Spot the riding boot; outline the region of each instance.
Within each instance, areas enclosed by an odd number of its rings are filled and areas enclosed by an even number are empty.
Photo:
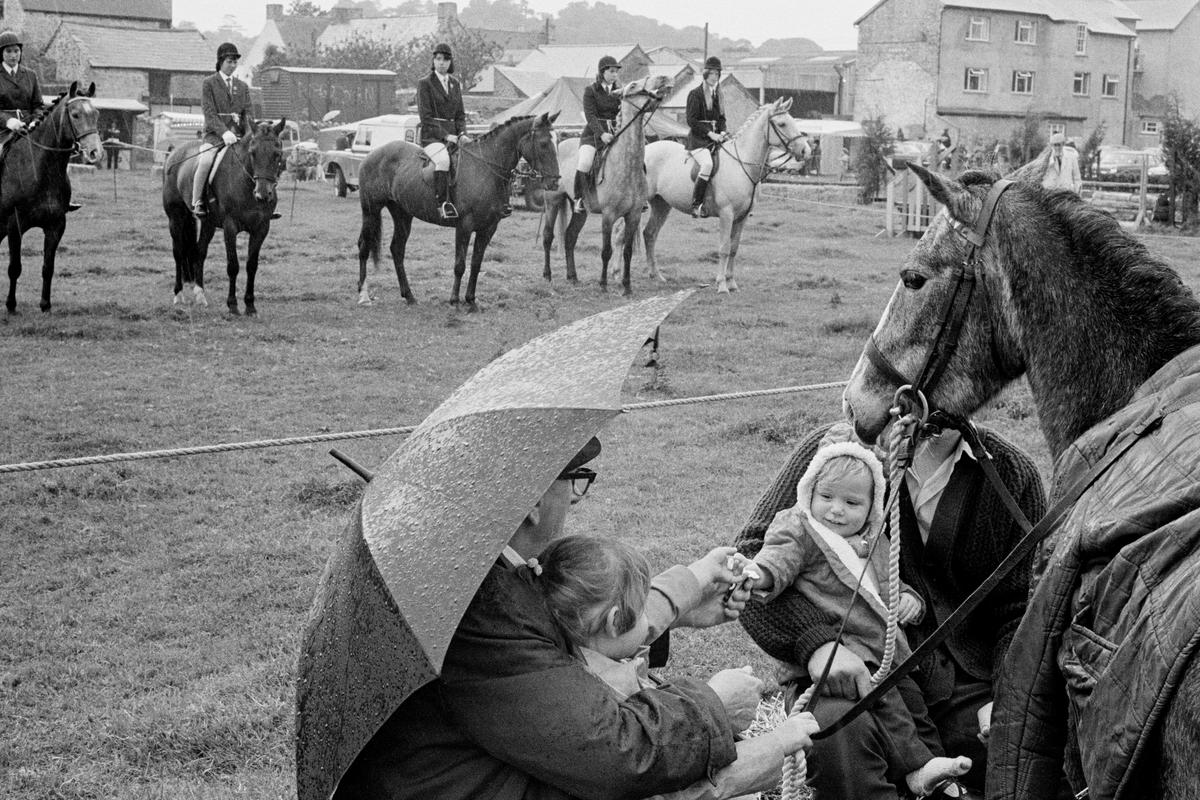
[[[457,211],[449,199],[449,173],[444,171],[434,171],[436,199],[442,219],[445,220],[457,219],[458,215]]]
[[[707,190],[709,184],[709,180],[704,178],[697,178],[695,185],[693,194],[691,216],[698,218],[707,216],[704,207],[705,198]]]
[[[585,196],[588,188],[590,177],[590,172],[577,170],[574,183],[574,193],[575,197],[573,207],[574,212],[580,213],[586,210]]]

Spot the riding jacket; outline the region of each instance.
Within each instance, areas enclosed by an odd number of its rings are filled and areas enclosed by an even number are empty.
[[[464,135],[466,128],[461,84],[455,76],[448,75],[448,94],[435,72],[432,71],[418,81],[417,103],[421,127],[421,136],[420,143],[422,147],[433,142],[445,142],[448,135]]]
[[[222,144],[222,133],[230,129],[233,114],[238,114],[239,123],[249,121],[251,113],[250,91],[248,85],[235,77],[231,78],[234,90],[230,91],[223,73],[215,72],[203,81],[201,91],[201,104],[204,116],[204,141],[213,145]]]
[[[711,108],[705,100],[707,85],[703,83],[689,92],[686,104],[686,120],[689,130],[687,150],[716,147],[716,143],[707,136],[709,132],[721,133],[726,131],[726,118],[722,108],[719,88],[713,91]]]
[[[583,104],[586,126],[581,136],[580,144],[599,147],[601,143],[600,135],[605,132],[615,133],[615,122],[621,108],[621,98],[616,84],[606,85],[599,80],[585,87],[583,98]]]
[[[7,69],[0,65],[0,129],[4,128],[10,118],[26,119],[30,113],[44,106],[37,74],[23,65],[18,65],[15,75],[10,75]]]
[[[1055,464],[1055,487],[1069,487],[1143,423],[1148,431],[1095,480],[1057,528],[1054,553],[1031,598],[1027,612],[1013,640],[998,684],[989,751],[987,796],[995,800],[1038,800],[1065,769],[1075,792],[1087,786],[1091,798],[1130,800],[1154,796],[1163,738],[1162,718],[1183,687],[1195,698],[1195,684],[1185,688],[1185,675],[1196,676],[1195,662],[1200,644],[1200,472],[1200,346],[1191,347],[1161,367],[1136,391],[1129,404],[1089,429],[1061,453]],[[1187,763],[1194,784],[1197,767]]]

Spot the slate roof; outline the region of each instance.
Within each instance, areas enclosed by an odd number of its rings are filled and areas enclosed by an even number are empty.
[[[1200,0],[1126,0],[1126,4],[1141,16],[1141,20],[1137,24],[1138,31],[1174,31],[1184,19],[1190,13],[1200,4]]]
[[[1128,6],[1118,0],[940,0],[944,6],[968,9],[987,10],[1047,17],[1054,22],[1086,22],[1089,32],[1133,37],[1135,33],[1121,21],[1137,21],[1140,16]],[[854,22],[857,26],[888,0],[880,0]]]
[[[328,17],[307,17],[286,15],[268,22],[273,22],[282,42],[282,48],[289,53],[307,53],[316,52],[320,36],[330,24]]]
[[[164,21],[169,25],[172,19],[172,0],[21,0],[21,7],[27,12],[61,15],[76,15],[103,16]]]
[[[439,33],[439,19],[437,14],[422,14],[387,17],[377,17],[354,19],[344,23],[330,23],[319,36],[318,43],[320,47],[337,47],[360,37],[376,41],[406,42]]]
[[[116,28],[64,22],[54,36],[70,36],[81,45],[88,64],[92,67],[103,67],[162,70],[174,72],[213,72],[215,64],[215,46],[208,42],[197,30]]]

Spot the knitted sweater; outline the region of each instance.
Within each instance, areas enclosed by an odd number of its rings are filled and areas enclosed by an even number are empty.
[[[928,611],[920,623],[907,629],[914,649],[983,581],[1023,535],[975,461],[967,458],[960,460],[940,500],[931,528],[928,546],[922,543],[906,487],[901,488],[901,578],[919,593]],[[1020,564],[957,629],[943,645],[962,669],[979,680],[992,682],[1027,604],[1030,558]],[[778,659],[805,666],[816,649],[835,639],[840,619],[817,608],[790,589],[770,604],[749,604],[739,619],[761,649]],[[812,458],[827,427],[821,427],[800,442],[769,489],[764,493],[735,543],[741,553],[751,557],[761,548],[764,535],[776,512],[796,503],[796,483]],[[1045,493],[1036,467],[1028,455],[989,430],[979,428],[981,440],[994,459],[996,469],[1030,521],[1035,522],[1045,513]]]

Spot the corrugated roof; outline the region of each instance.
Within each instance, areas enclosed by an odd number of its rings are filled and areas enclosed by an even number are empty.
[[[1138,31],[1152,31],[1159,30],[1172,31],[1176,29],[1186,16],[1200,4],[1200,0],[1126,0],[1127,5],[1141,16],[1141,20],[1137,24]]]
[[[537,47],[517,65],[518,69],[549,73],[553,75],[594,79],[600,58],[608,54],[621,62],[635,51],[640,51],[638,44],[608,44],[604,45],[542,45]]]
[[[1086,22],[1089,30],[1094,33],[1127,36],[1136,35],[1121,21],[1136,21],[1140,17],[1131,8],[1118,0],[942,0],[943,6],[1044,16],[1054,21],[1073,21]],[[889,0],[880,0],[853,22],[858,25]]]
[[[439,19],[437,14],[423,14],[388,17],[375,17],[349,20],[345,23],[336,23],[328,25],[318,38],[319,47],[339,47],[359,37],[377,41],[406,42],[436,34],[439,30]]]
[[[92,67],[105,67],[162,70],[174,72],[213,72],[215,63],[215,48],[196,30],[115,28],[64,22],[54,36],[70,36],[81,46],[88,64]]]
[[[172,19],[172,0],[22,0],[21,6],[26,12],[45,13],[60,15],[79,15],[156,20],[170,23]]]

